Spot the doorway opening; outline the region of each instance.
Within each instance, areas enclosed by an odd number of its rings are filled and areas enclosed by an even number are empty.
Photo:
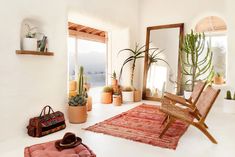
[[[68,50],[69,58],[68,56],[69,70],[69,80],[76,80],[78,72],[78,67],[83,66],[84,68],[85,80],[91,87],[88,94],[92,97],[94,103],[100,102],[100,95],[102,88],[106,85],[107,79],[107,68],[108,70],[107,63],[107,32],[86,26],[69,22],[68,25],[68,30],[69,34],[68,41]]]

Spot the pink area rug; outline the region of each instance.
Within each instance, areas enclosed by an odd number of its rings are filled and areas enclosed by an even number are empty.
[[[166,115],[160,111],[158,106],[142,104],[142,105],[136,107],[123,113],[89,127],[84,130],[94,131],[92,132],[102,133],[131,140],[165,148],[176,149],[178,142],[180,138],[185,132],[189,126],[187,124],[180,121],[175,121],[170,127],[162,138],[158,137],[162,129],[161,123]]]

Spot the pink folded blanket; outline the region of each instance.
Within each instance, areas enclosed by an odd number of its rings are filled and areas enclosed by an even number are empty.
[[[69,149],[65,149],[61,151],[58,151],[55,146],[55,142],[57,141],[53,141],[49,142],[40,144],[33,145],[25,148],[24,153],[24,157],[96,157],[96,156],[93,152],[93,151],[89,149],[86,145],[82,144],[81,144],[76,147]]]

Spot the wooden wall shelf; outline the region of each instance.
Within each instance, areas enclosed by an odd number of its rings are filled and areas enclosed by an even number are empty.
[[[16,50],[16,54],[29,55],[41,55],[48,56],[52,56],[55,54],[52,52],[47,52],[33,51],[20,50]]]

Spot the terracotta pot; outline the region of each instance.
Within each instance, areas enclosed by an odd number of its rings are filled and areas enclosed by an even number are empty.
[[[221,77],[215,76],[214,79],[214,84],[218,84],[219,85],[224,84],[224,80],[223,77]]]
[[[134,100],[134,92],[132,91],[122,91],[122,97],[124,102],[133,102]]]
[[[118,84],[118,80],[116,79],[112,79],[112,86],[117,86]]]
[[[82,106],[69,106],[68,108],[68,112],[69,122],[72,123],[77,124],[86,122],[87,118],[87,109],[86,105]]]
[[[104,104],[111,104],[112,102],[112,93],[104,92],[101,94],[101,103]]]
[[[122,99],[121,95],[113,95],[113,104],[117,106],[121,106],[122,104]]]
[[[69,90],[72,91],[76,91],[77,89],[77,82],[74,80],[73,80],[69,82]]]
[[[92,109],[92,97],[90,96],[88,96],[87,101],[87,111],[91,111]]]
[[[69,91],[69,98],[73,97],[71,96],[76,96],[77,95],[77,91]]]
[[[141,91],[139,90],[135,90],[134,93],[134,102],[138,102],[141,101]]]

